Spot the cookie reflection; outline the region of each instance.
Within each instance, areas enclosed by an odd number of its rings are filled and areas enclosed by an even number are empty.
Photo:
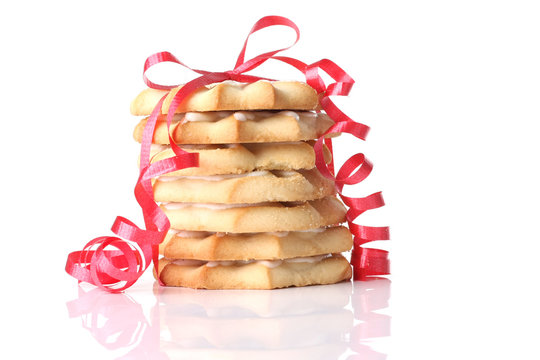
[[[379,360],[386,359],[387,355],[373,350],[369,345],[374,339],[384,337],[390,336],[391,322],[391,316],[376,312],[388,307],[390,296],[390,280],[386,278],[372,278],[365,281],[354,282],[354,288],[351,301],[355,319],[355,325],[350,334],[350,348],[355,354],[346,358],[349,360]]]
[[[163,334],[168,334],[169,340],[163,344],[167,349],[167,353],[175,353],[174,358],[203,358],[260,359],[280,357],[287,358],[336,359],[347,350],[348,346],[343,340],[352,329],[354,324],[354,316],[352,311],[346,308],[352,294],[352,286],[350,282],[333,285],[256,291],[245,290],[231,291],[227,290],[205,291],[181,288],[171,288],[155,287],[160,309],[160,326]]]
[[[384,278],[358,282],[347,282],[331,285],[271,290],[220,290],[210,291],[154,286],[155,303],[146,309],[125,294],[109,294],[97,289],[86,292],[81,289],[79,298],[67,303],[70,317],[80,317],[83,325],[100,344],[111,350],[125,349],[125,354],[119,358],[140,359],[144,358],[161,359],[275,359],[279,357],[283,359],[303,358],[316,359],[384,359],[386,355],[372,350],[368,345],[370,340],[376,337],[390,336],[390,316],[375,312],[387,307],[390,294],[390,281]]]

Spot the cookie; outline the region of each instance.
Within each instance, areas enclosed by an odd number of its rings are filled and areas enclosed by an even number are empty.
[[[225,117],[209,116],[215,113],[203,113],[197,114],[213,120],[207,120],[186,121],[186,115],[176,115],[170,129],[171,136],[176,144],[214,144],[278,142],[300,141],[317,139],[329,128],[334,124],[330,117],[323,113],[286,111],[272,112],[248,112],[244,111],[232,113],[219,113]],[[167,129],[166,117],[162,114],[157,120],[152,142],[156,144],[169,144]],[[133,134],[135,141],[141,142],[143,132],[148,118],[144,118],[136,127]]]
[[[312,142],[290,142],[288,143],[266,143],[219,145],[183,145],[183,149],[189,152],[197,152],[199,156],[199,167],[188,168],[169,173],[163,176],[198,176],[219,175],[248,173],[254,171],[281,170],[289,171],[293,170],[310,169],[315,168],[315,154]],[[151,158],[152,163],[175,155],[169,145],[152,145]],[[324,153],[327,163],[331,161],[331,154],[325,146]]]
[[[217,264],[202,262],[195,260],[175,260],[161,259],[159,263],[159,277],[166,286],[177,286],[208,289],[270,289],[294,286],[304,286],[318,284],[331,284],[350,279],[352,275],[350,264],[342,255],[334,254],[334,255],[273,261],[257,261],[249,263]]]
[[[335,186],[333,182],[321,175],[317,169],[298,171],[284,171],[280,170],[268,171],[257,171],[241,174],[205,176],[185,176],[181,177],[165,176],[157,178],[153,185],[155,201],[161,202],[223,203],[253,203],[291,201],[305,201],[318,199],[326,196],[335,194]]]
[[[256,232],[289,231],[308,230],[338,224],[345,221],[346,209],[340,201],[332,195],[322,199],[306,202],[294,203],[285,203],[275,202],[251,204],[220,204],[198,203],[167,203],[160,206],[169,219],[172,228],[194,231],[205,231],[239,233]]]
[[[245,234],[215,233],[170,230],[164,240],[160,245],[160,254],[170,259],[193,259],[209,261],[254,260],[265,260],[285,259],[306,256],[311,256],[349,251],[352,246],[352,235],[346,227],[339,226],[327,228],[322,228],[306,231],[249,233]]]
[[[266,81],[262,80],[252,83],[241,83],[233,81],[227,81],[202,87],[185,99],[175,111],[181,113],[193,111],[200,112],[228,110],[261,110],[280,109],[303,110],[317,110],[319,105],[318,96],[315,90],[305,83],[290,81]],[[167,92],[163,90],[145,89],[131,103],[130,110],[133,115],[149,115],[159,101]],[[167,114],[171,101],[182,85],[170,91],[162,106],[162,113]]]

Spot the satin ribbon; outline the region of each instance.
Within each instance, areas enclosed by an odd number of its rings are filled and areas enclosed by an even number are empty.
[[[166,95],[160,100],[147,120],[142,139],[140,174],[135,187],[135,196],[142,209],[146,230],[140,228],[126,218],[118,217],[111,230],[119,237],[99,237],[89,242],[83,250],[69,254],[66,265],[66,272],[81,281],[91,283],[105,290],[113,292],[123,291],[136,282],[152,261],[158,267],[158,248],[170,227],[169,221],[154,200],[151,179],[156,176],[186,168],[198,166],[198,154],[185,152],[173,141],[169,130],[177,107],[192,93],[203,86],[228,80],[248,83],[270,79],[244,74],[271,59],[281,61],[296,68],[305,75],[307,83],[318,92],[321,107],[336,123],[315,142],[316,166],[323,175],[335,182],[338,194],[348,207],[347,219],[351,232],[354,236],[354,246],[351,257],[355,280],[372,275],[389,274],[389,264],[386,251],[361,247],[365,243],[376,240],[389,240],[388,227],[369,227],[352,223],[362,212],[382,206],[384,202],[379,192],[364,198],[353,198],[343,195],[343,185],[354,185],[365,179],[371,171],[373,165],[361,154],[355,154],[346,161],[334,176],[334,161],[326,165],[323,154],[323,143],[333,152],[331,134],[348,133],[364,141],[370,128],[352,120],[331,101],[330,96],[347,96],[355,81],[342,69],[330,60],[324,59],[308,65],[297,59],[274,55],[295,45],[300,35],[298,27],[288,18],[277,16],[266,16],[256,22],[246,38],[233,70],[222,72],[212,72],[190,68],[168,52],[160,52],[150,56],[144,63],[143,79],[148,87],[163,90],[171,90],[179,85],[162,85],[150,81],[146,75],[148,69],[163,62],[173,62],[201,75],[185,84],[177,92],[170,103],[166,118],[170,145],[176,156],[150,164],[150,148],[156,123]],[[245,54],[250,36],[259,30],[276,25],[288,26],[296,32],[296,40],[288,47],[267,52],[245,61]],[[322,69],[336,81],[327,86],[319,74]],[[112,251],[108,247],[117,248]]]

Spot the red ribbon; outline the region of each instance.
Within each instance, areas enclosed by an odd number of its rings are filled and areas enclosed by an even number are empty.
[[[376,240],[389,240],[388,227],[369,227],[352,223],[362,212],[382,206],[384,202],[379,192],[363,198],[351,198],[342,194],[344,185],[354,185],[365,179],[372,170],[372,165],[361,153],[351,156],[334,176],[334,163],[326,164],[323,155],[323,142],[333,152],[331,134],[348,133],[364,141],[370,127],[353,121],[330,100],[329,96],[347,96],[355,81],[342,69],[330,60],[324,59],[309,65],[293,58],[274,55],[293,46],[298,41],[300,33],[298,27],[289,19],[278,16],[267,16],[257,21],[249,33],[233,70],[222,72],[211,72],[190,68],[168,52],[162,52],[149,56],[144,65],[143,80],[151,89],[170,90],[179,85],[166,86],[154,83],[147,78],[146,72],[150,67],[163,62],[174,62],[201,75],[182,86],[172,99],[166,118],[169,130],[176,110],[185,98],[203,86],[228,80],[251,83],[260,80],[270,80],[265,78],[244,74],[271,59],[282,61],[296,68],[305,75],[307,83],[315,89],[319,95],[321,107],[336,123],[315,142],[316,166],[323,175],[335,182],[337,191],[344,203],[348,206],[347,219],[351,231],[354,236],[354,246],[351,258],[355,280],[371,275],[389,274],[389,263],[386,251],[361,247],[365,243]],[[118,217],[111,230],[119,237],[99,237],[89,242],[83,250],[69,254],[66,265],[66,272],[81,281],[91,283],[105,290],[113,292],[123,291],[135,283],[152,261],[157,270],[159,247],[170,227],[169,220],[154,201],[151,178],[185,168],[198,166],[198,154],[185,152],[174,142],[168,130],[170,145],[176,156],[150,164],[150,148],[157,119],[166,95],[158,103],[149,117],[143,133],[141,152],[140,175],[135,187],[135,196],[142,209],[146,230],[140,228],[126,218]],[[276,25],[286,26],[296,31],[296,39],[290,46],[258,55],[245,62],[245,55],[250,35],[262,29]],[[327,86],[319,75],[319,70],[323,70],[336,81]],[[116,250],[105,249],[113,246]]]

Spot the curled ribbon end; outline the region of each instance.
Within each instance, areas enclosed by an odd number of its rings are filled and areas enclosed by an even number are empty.
[[[133,245],[119,238],[110,236],[97,238],[89,242],[85,248],[81,251],[70,253],[67,260],[65,269],[67,273],[74,277],[81,282],[87,282],[109,292],[120,292],[131,286],[140,276],[144,270],[144,261],[137,248]]]

